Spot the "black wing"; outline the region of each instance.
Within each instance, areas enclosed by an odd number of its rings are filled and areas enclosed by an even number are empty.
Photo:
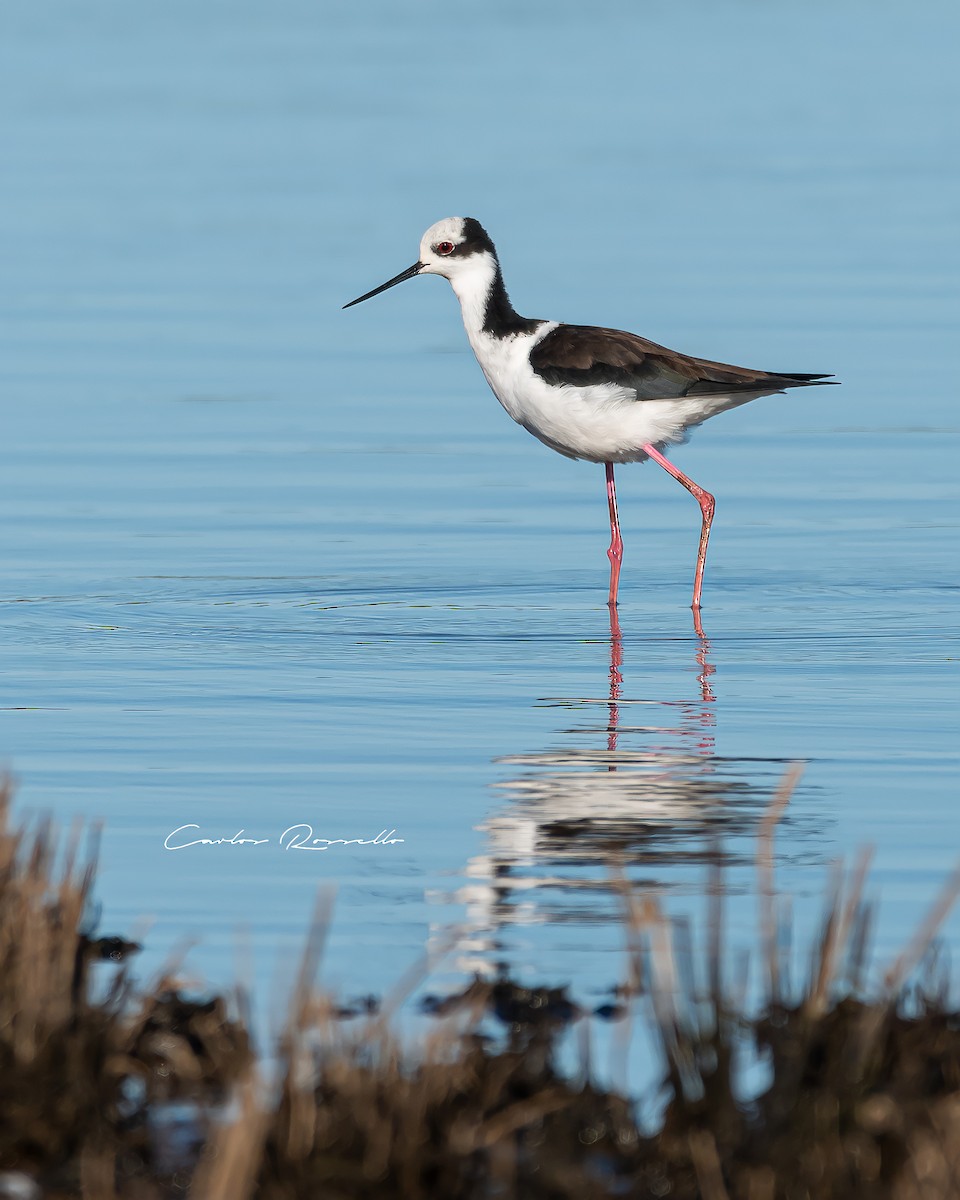
[[[638,400],[678,398],[688,396],[770,391],[825,382],[832,377],[824,375],[759,371],[687,356],[630,333],[605,328],[561,324],[542,339],[531,352],[530,360],[533,370],[549,384],[587,386],[592,384],[613,383],[635,391]]]

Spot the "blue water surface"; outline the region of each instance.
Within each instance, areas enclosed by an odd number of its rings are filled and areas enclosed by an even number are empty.
[[[572,984],[576,996],[597,1004],[625,974],[623,921],[610,863],[701,929],[710,862],[724,864],[731,951],[756,944],[756,826],[788,761],[809,764],[778,832],[777,871],[802,943],[818,923],[829,862],[872,843],[878,971],[908,939],[958,857],[956,362],[960,206],[955,5],[889,3],[486,4],[482,10],[418,3],[55,3],[8,10],[3,49],[0,512],[0,754],[18,781],[18,812],[104,819],[98,896],[104,931],[146,935],[145,972],[192,938],[191,969],[222,985],[249,949],[261,1008],[282,998],[321,884],[338,890],[323,978],[349,996],[384,991],[427,951],[446,955],[422,987],[455,988],[475,971]],[[413,263],[423,228],[450,213],[477,216],[495,237],[515,304],[525,314],[629,328],[693,354],[770,369],[835,373],[842,385],[763,399],[710,422],[673,459],[719,499],[699,640],[688,607],[700,513],[690,497],[653,464],[617,472],[625,542],[620,703],[611,715],[604,472],[556,457],[505,418],[474,364],[447,284],[419,279],[344,314],[341,304]],[[403,839],[302,854],[278,848],[281,832],[298,824],[327,839]],[[266,843],[164,850],[167,834],[188,823],[210,838],[250,837]]]

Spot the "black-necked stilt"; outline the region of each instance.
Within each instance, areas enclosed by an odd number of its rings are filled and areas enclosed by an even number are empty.
[[[613,464],[653,459],[697,498],[703,515],[692,603],[695,615],[699,613],[706,552],[716,502],[713,496],[682,473],[661,452],[668,444],[682,441],[689,430],[718,413],[785,388],[818,384],[829,376],[753,370],[684,355],[625,331],[520,317],[513,308],[506,291],[493,242],[476,219],[455,217],[436,222],[422,237],[418,262],[403,272],[343,307],[355,305],[419,274],[438,274],[449,280],[459,300],[468,338],[489,385],[508,414],[546,445],[566,456],[605,464],[611,530],[609,605],[616,607],[623,545],[619,527]]]

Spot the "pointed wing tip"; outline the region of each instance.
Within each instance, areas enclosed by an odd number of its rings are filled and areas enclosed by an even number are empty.
[[[839,386],[841,382],[831,374],[812,374],[778,373],[785,386]]]

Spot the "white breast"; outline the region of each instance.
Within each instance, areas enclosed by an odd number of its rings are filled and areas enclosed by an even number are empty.
[[[567,457],[597,462],[620,462],[643,461],[647,456],[641,447],[648,444],[660,446],[685,440],[688,430],[717,413],[755,398],[753,393],[637,401],[632,391],[609,383],[583,387],[549,385],[531,369],[529,358],[531,349],[558,324],[553,322],[544,324],[536,333],[497,338],[480,331],[470,334],[470,342],[489,385],[507,413],[542,442]]]
[[[547,384],[530,366],[530,351],[560,323],[546,321],[533,332],[497,337],[482,330],[489,278],[479,264],[476,278],[466,276],[451,281],[460,302],[464,325],[474,353],[493,392],[509,415],[545,444],[567,457],[597,462],[632,462],[648,458],[642,447],[649,444],[659,447],[684,440],[688,430],[715,414],[745,402],[766,392],[638,401],[633,391],[610,383],[583,387]]]

